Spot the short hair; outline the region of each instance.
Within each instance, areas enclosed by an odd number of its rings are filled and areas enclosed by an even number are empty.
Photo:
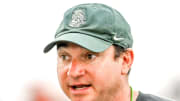
[[[113,44],[113,45],[115,49],[115,53],[114,58],[116,59],[121,56],[122,53],[126,52],[126,49],[120,46]],[[131,69],[128,71],[128,76],[130,73]]]
[[[115,53],[114,57],[115,59],[119,57],[120,57],[121,54],[127,50],[122,47],[117,45],[113,45],[115,49]]]
[[[61,47],[67,47],[67,43],[63,42],[62,43],[58,43],[56,44],[57,48],[57,50]]]

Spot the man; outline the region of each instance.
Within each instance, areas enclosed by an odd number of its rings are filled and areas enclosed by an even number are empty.
[[[55,36],[55,40],[46,46],[44,50],[45,53],[49,51],[53,46],[57,45],[58,62],[57,67],[57,71],[60,85],[67,96],[73,101],[170,101],[162,98],[151,95],[144,94],[133,90],[128,83],[128,77],[134,57],[133,51],[132,49],[133,41],[130,30],[130,27],[121,14],[116,10],[108,6],[101,4],[81,4],[69,9],[64,15],[64,18],[59,27],[57,31]]]

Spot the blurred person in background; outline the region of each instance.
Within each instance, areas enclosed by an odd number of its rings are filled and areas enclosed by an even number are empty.
[[[36,81],[34,82],[34,81],[27,84],[29,85],[26,85],[25,90],[21,96],[21,99],[19,100],[24,101],[67,101],[67,100],[63,95],[59,94],[59,93],[56,87],[47,82],[41,81]]]
[[[62,89],[69,98],[70,100],[75,101],[172,101],[164,98],[149,94],[145,94],[142,92],[133,90],[128,81],[128,77],[130,72],[134,57],[134,53],[132,49],[133,41],[129,25],[120,13],[116,10],[108,6],[103,4],[92,3],[90,4],[81,4],[71,8],[65,12],[63,21],[61,23],[55,35],[55,40],[47,45],[44,50],[45,54],[56,45],[57,47],[57,55],[58,53],[57,62],[58,60],[57,69],[58,78]]]

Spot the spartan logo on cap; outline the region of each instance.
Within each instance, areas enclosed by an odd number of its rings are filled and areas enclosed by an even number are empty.
[[[80,27],[80,25],[85,24],[86,20],[86,15],[84,11],[86,10],[84,9],[78,9],[74,11],[73,11],[71,23],[70,21],[69,26],[74,27]]]

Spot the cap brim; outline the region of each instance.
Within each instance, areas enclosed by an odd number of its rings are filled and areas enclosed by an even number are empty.
[[[101,52],[105,50],[113,44],[111,43],[106,41],[98,38],[96,37],[90,36],[85,34],[73,33],[68,33],[66,34],[65,34],[57,38],[52,42],[45,47],[44,49],[44,53],[46,53],[52,49],[57,43],[64,42],[70,42],[78,45],[89,50],[93,52]]]

